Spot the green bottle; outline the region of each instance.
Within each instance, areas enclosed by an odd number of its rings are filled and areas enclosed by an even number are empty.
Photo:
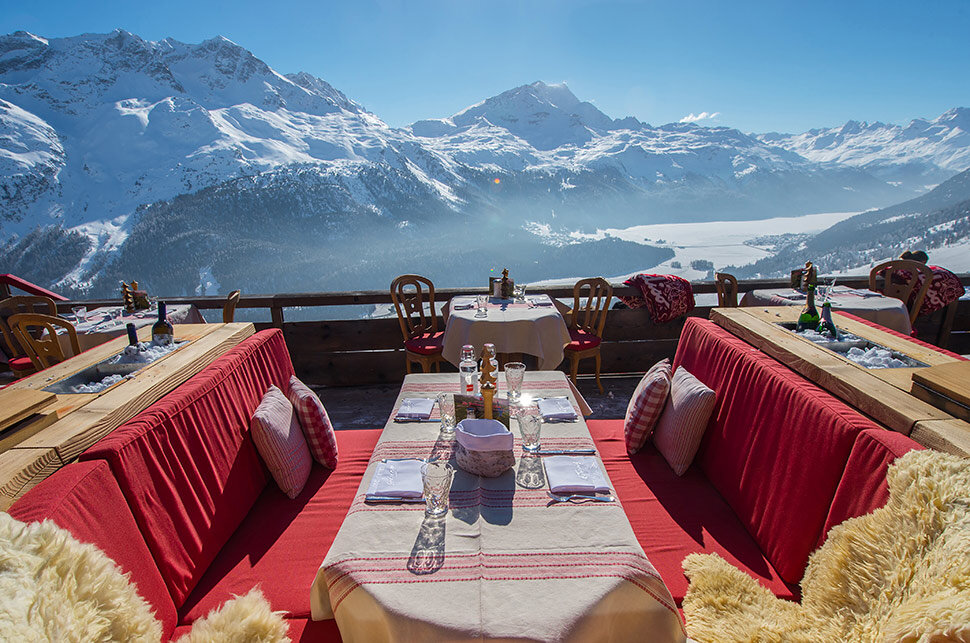
[[[839,341],[839,331],[832,319],[831,303],[829,301],[825,301],[822,305],[821,321],[818,325],[817,330],[818,333],[831,336],[833,340]]]
[[[796,332],[800,332],[809,329],[814,330],[818,327],[820,319],[819,313],[815,305],[815,284],[808,284],[806,288],[807,292],[807,300],[806,305],[799,317],[797,323]]]

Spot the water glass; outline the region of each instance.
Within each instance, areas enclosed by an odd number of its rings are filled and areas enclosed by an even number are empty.
[[[526,298],[526,294],[527,284],[516,284],[514,287],[514,293],[515,299],[521,302],[524,302]]]
[[[504,369],[508,393],[508,398],[511,403],[519,402],[521,396],[521,392],[526,366],[523,362],[507,362]]]
[[[540,448],[540,433],[542,421],[541,416],[535,413],[520,412],[517,418],[519,425],[522,441],[523,450],[529,453],[537,452]]]
[[[76,323],[85,323],[87,316],[87,310],[86,306],[76,306],[71,309],[75,316]]]
[[[440,433],[445,436],[452,436],[455,432],[456,423],[454,398],[452,394],[444,393],[437,394],[437,403],[439,407],[441,422]]]
[[[486,293],[486,295],[477,295],[476,297],[477,311],[475,316],[480,318],[487,317],[487,308],[489,297]]]
[[[442,517],[448,512],[450,488],[452,483],[454,470],[451,466],[444,462],[437,461],[427,463],[421,467],[423,486],[423,492],[426,504],[425,515],[429,517]]]

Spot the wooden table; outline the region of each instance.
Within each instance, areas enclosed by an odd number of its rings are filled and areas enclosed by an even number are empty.
[[[908,335],[912,329],[907,306],[901,300],[868,291],[862,291],[838,285],[829,297],[833,311],[844,311]],[[806,302],[805,294],[790,288],[779,289],[755,289],[744,294],[739,304],[742,307],[791,306],[804,307]],[[822,298],[816,296],[816,306],[821,308]]]
[[[17,498],[58,468],[76,459],[81,452],[193,376],[231,348],[255,332],[252,323],[188,324],[175,326],[176,339],[191,342],[138,371],[136,375],[98,393],[86,394],[59,394],[35,414],[33,422],[23,422],[2,435],[0,448],[0,508],[6,508]],[[121,351],[127,344],[127,337],[119,337],[45,370],[18,381],[3,390],[4,395],[15,396],[19,391],[33,397],[41,390]],[[139,340],[150,341],[150,327],[138,330]]]
[[[712,321],[809,379],[887,427],[910,436],[925,446],[961,455],[970,455],[970,425],[911,394],[913,374],[922,368],[867,369],[778,325],[782,322],[795,322],[800,312],[798,308],[783,306],[758,308],[716,308],[711,311]],[[953,357],[840,315],[834,315],[838,327],[858,336],[909,356],[932,367],[960,361]]]

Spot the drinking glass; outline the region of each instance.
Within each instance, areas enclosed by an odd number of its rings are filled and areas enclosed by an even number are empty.
[[[76,306],[71,309],[75,316],[76,323],[82,323],[86,321],[87,314],[87,310],[86,306]]]
[[[527,284],[516,284],[514,287],[514,293],[515,299],[521,302],[524,302],[526,298],[526,294]]]
[[[519,425],[522,441],[523,450],[529,453],[536,453],[540,448],[540,433],[542,421],[541,416],[534,412],[520,412],[517,418]]]
[[[441,434],[448,436],[454,435],[456,423],[455,410],[455,404],[453,395],[446,393],[439,393],[437,399],[441,420]]]
[[[480,318],[487,317],[487,306],[489,299],[489,295],[476,295],[477,311],[475,316]]]
[[[429,517],[442,517],[447,513],[449,504],[449,495],[454,471],[452,467],[444,462],[429,462],[421,467],[423,486],[423,492],[426,503],[425,515]]]
[[[521,391],[526,365],[521,362],[507,362],[504,369],[508,393],[508,398],[511,404],[519,401],[521,397]]]

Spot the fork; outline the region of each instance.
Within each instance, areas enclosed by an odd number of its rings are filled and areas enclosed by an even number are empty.
[[[602,496],[581,494],[561,495],[548,491],[549,495],[554,502],[580,502],[588,500],[603,502],[614,502],[615,498],[611,495]]]

